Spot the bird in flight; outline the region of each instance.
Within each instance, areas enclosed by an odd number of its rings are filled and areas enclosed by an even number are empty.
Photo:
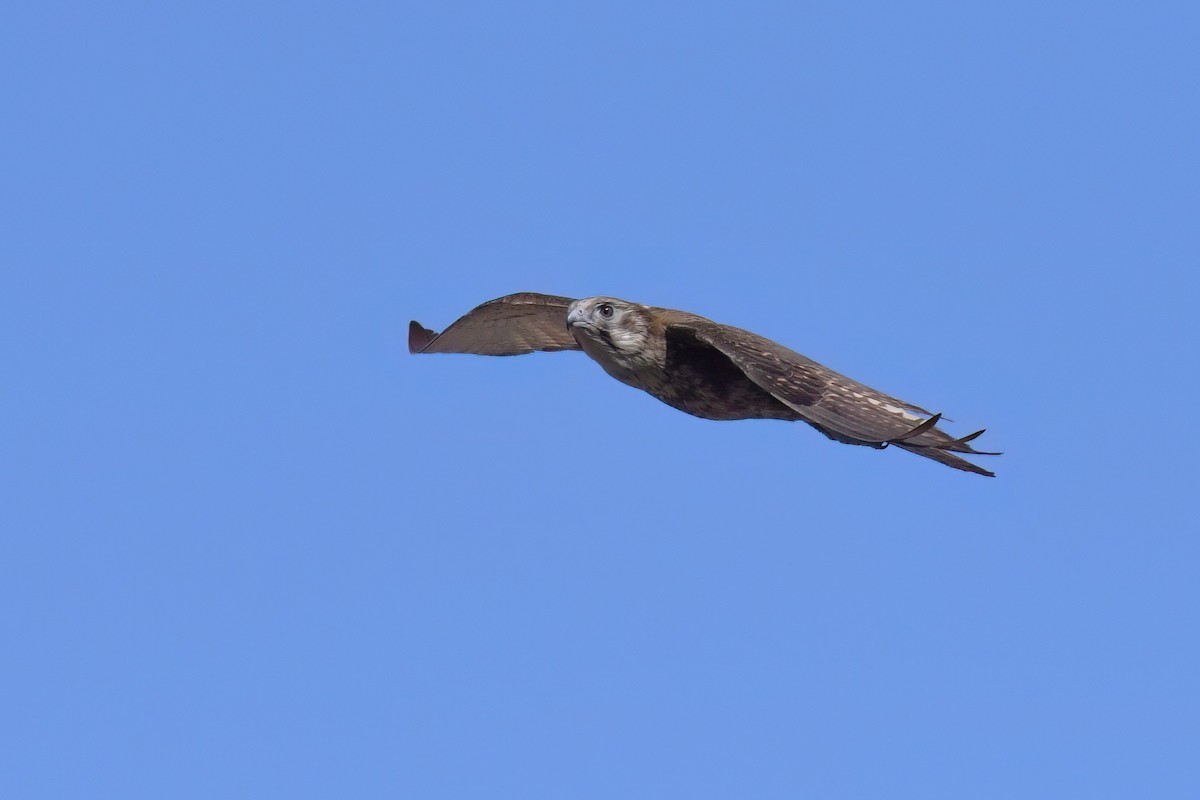
[[[604,296],[577,299],[534,293],[517,293],[491,300],[470,311],[439,334],[412,320],[409,331],[409,349],[412,354],[459,353],[504,356],[543,351],[583,350],[611,376],[689,414],[711,420],[772,419],[806,422],[829,438],[842,443],[882,449],[891,445],[960,470],[991,477],[995,474],[957,455],[998,455],[973,449],[970,443],[985,431],[981,430],[957,439],[937,427],[943,416],[876,391],[764,337],[687,312],[648,306]]]

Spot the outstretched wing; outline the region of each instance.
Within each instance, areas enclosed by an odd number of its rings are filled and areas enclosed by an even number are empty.
[[[701,318],[692,318],[670,323],[667,335],[689,337],[712,346],[724,355],[751,380],[831,438],[845,443],[882,447],[892,444],[958,469],[989,476],[994,474],[955,455],[959,453],[994,455],[974,450],[969,443],[984,431],[956,439],[936,427],[941,416],[863,385],[777,343],[756,334]]]
[[[468,353],[486,355],[519,355],[539,351],[580,350],[567,327],[566,314],[572,299],[563,297],[534,293],[516,293],[483,303],[453,323],[440,334],[426,328],[415,321],[410,322],[409,337],[409,353]]]

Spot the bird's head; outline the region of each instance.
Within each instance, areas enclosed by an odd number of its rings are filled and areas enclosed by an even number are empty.
[[[569,305],[567,315],[567,327],[583,348],[595,357],[594,348],[606,351],[613,358],[635,358],[645,349],[649,335],[649,317],[645,306],[611,297],[598,296],[576,300]]]

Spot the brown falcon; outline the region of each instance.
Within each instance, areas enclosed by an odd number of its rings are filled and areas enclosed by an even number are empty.
[[[942,416],[867,387],[766,338],[686,312],[637,304],[611,297],[591,297],[578,300],[535,293],[517,293],[479,305],[439,334],[411,321],[409,333],[410,353],[470,353],[486,355],[517,355],[540,351],[583,350],[613,377],[687,413],[711,420],[772,419],[804,421],[834,441],[880,449],[893,445],[957,469],[987,476],[994,474],[955,454],[994,455],[973,449],[969,443],[985,432],[981,430],[957,439],[937,428]]]

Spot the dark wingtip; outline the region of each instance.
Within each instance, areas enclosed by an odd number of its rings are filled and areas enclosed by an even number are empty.
[[[986,432],[986,429],[981,429],[979,430],[948,443],[951,445],[964,445],[980,437],[984,433]]]
[[[901,442],[896,445],[907,451],[935,461],[958,470],[991,478],[996,477],[995,473],[938,447],[917,445]]]
[[[976,439],[984,433],[986,429],[982,429],[973,433],[950,442],[934,445],[932,445],[938,449],[946,450],[955,452],[968,453],[974,455],[1003,455],[999,452],[985,451],[979,451],[970,446],[969,443]]]
[[[438,336],[435,332],[424,327],[416,321],[412,319],[409,326],[408,346],[410,353],[415,354],[423,352]]]
[[[907,441],[916,437],[935,427],[942,418],[941,414],[937,413],[921,423],[908,432],[889,440],[890,443],[897,444]]]

